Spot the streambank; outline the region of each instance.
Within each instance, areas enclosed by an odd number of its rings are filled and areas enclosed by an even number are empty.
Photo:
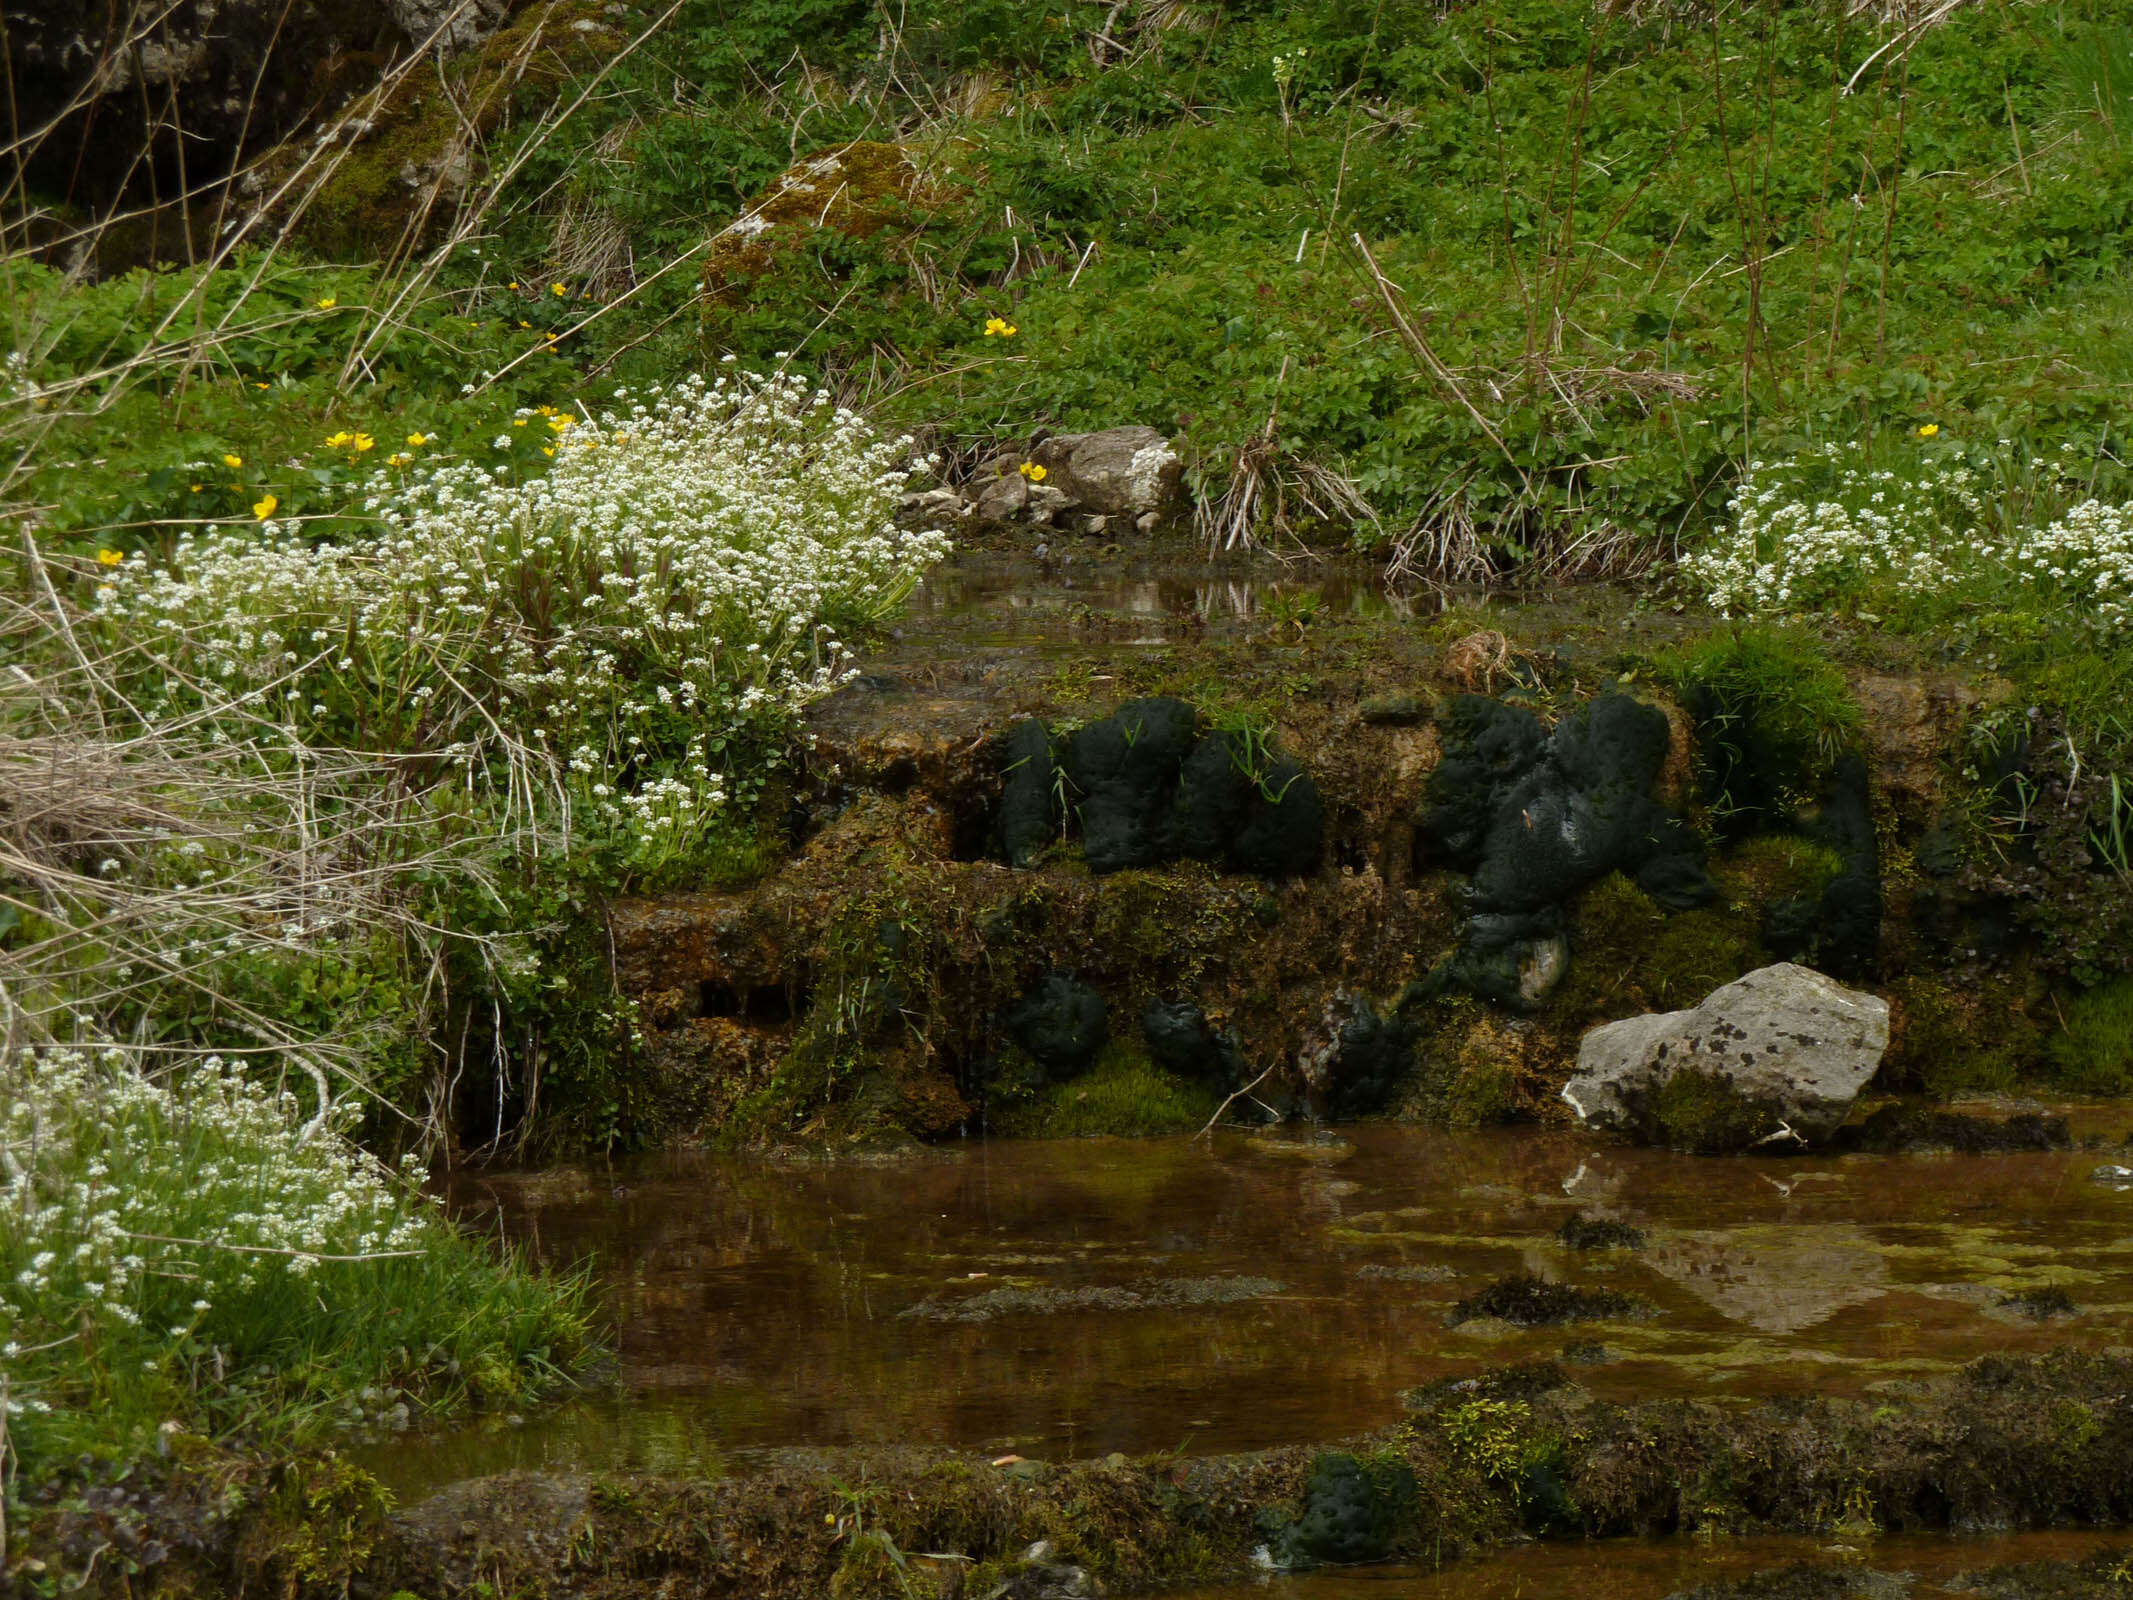
[[[286,1594],[600,1596],[660,1594],[750,1597],[1132,1593],[1284,1565],[1475,1554],[1511,1540],[1682,1532],[1892,1532],[2121,1524],[2133,1515],[2133,1357],[2056,1354],[2027,1359],[1988,1358],[1910,1393],[1866,1402],[1797,1394],[1744,1407],[1680,1399],[1619,1406],[1597,1399],[1550,1366],[1511,1368],[1443,1388],[1407,1421],[1329,1448],[1297,1447],[1232,1457],[1152,1456],[1054,1464],[932,1452],[830,1452],[719,1480],[517,1474],[467,1481],[399,1511],[312,1489],[297,1522],[271,1500],[203,1507],[149,1497],[135,1511],[107,1500],[43,1516],[31,1546],[79,1564],[96,1545],[106,1550],[105,1592],[232,1593],[263,1586]]]
[[[1146,557],[1064,561],[982,556],[943,568],[860,678],[816,710],[792,781],[782,859],[756,883],[622,900],[606,907],[603,934],[640,1034],[621,1117],[639,1143],[744,1142],[873,1149],[970,1133],[1153,1132],[1197,1127],[1239,1086],[1233,1117],[1404,1118],[1454,1126],[1553,1118],[1581,1036],[1597,1023],[1686,1005],[1764,963],[1795,959],[1889,1000],[1893,1039],[1875,1088],[1889,1092],[2114,1091],[2133,1042],[2118,865],[2096,842],[2114,801],[2070,756],[2056,714],[1989,670],[1865,628],[1759,629],[1603,587],[1542,596],[1404,599],[1337,577],[1297,583]],[[1669,1142],[1706,1149],[1715,1136],[1688,1108]]]

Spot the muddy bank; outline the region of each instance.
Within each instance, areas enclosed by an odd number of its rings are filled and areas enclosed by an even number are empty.
[[[1872,634],[1812,645],[1587,589],[1528,604],[1400,601],[1352,584],[1277,584],[1148,562],[1122,570],[974,557],[940,575],[861,678],[819,709],[789,795],[789,857],[760,883],[623,901],[606,911],[616,978],[639,1016],[645,1055],[623,1105],[630,1135],[649,1144],[731,1139],[849,1148],[969,1133],[1146,1132],[1195,1127],[1247,1081],[1233,1118],[1394,1116],[1456,1126],[1553,1117],[1581,1035],[1597,1023],[1686,1005],[1761,964],[1796,959],[1889,999],[1893,1037],[1878,1088],[1945,1095],[2050,1083],[2107,1090],[2133,1047],[2133,1014],[2116,987],[2126,903],[2087,840],[2091,780],[2054,755],[2051,709],[2015,706],[1992,674],[1923,660]],[[1684,1149],[1708,1142],[1692,1115],[1669,1136]]]
[[[1296,1448],[1230,1458],[1141,1457],[1064,1464],[892,1451],[801,1456],[756,1474],[713,1481],[513,1475],[466,1482],[389,1516],[351,1494],[284,1489],[232,1514],[230,1502],[183,1519],[172,1500],[131,1510],[113,1501],[43,1516],[31,1541],[52,1562],[108,1551],[104,1591],[229,1592],[262,1584],[289,1593],[476,1595],[839,1597],[1072,1593],[1076,1580],[1123,1594],[1288,1564],[1467,1555],[1513,1539],[1688,1532],[1904,1532],[2124,1524],[2133,1512],[2133,1357],[2059,1355],[2026,1360],[1989,1358],[1907,1395],[1867,1402],[1794,1397],[1742,1407],[1684,1400],[1615,1406],[1564,1380],[1561,1369],[1521,1368],[1446,1390],[1429,1409],[1388,1430],[1329,1449]],[[308,1502],[300,1530],[284,1519]]]

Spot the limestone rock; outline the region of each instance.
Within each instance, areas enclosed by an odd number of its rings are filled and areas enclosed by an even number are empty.
[[[1030,459],[1047,472],[1044,481],[1089,513],[1135,517],[1167,511],[1175,500],[1182,480],[1183,464],[1164,435],[1151,427],[1127,426],[1080,434],[1051,435],[1034,446]]]
[[[1827,1137],[1843,1121],[1854,1099],[1875,1072],[1888,1041],[1888,1007],[1882,999],[1847,988],[1808,968],[1779,962],[1715,990],[1692,1010],[1642,1016],[1596,1027],[1582,1039],[1576,1072],[1562,1094],[1587,1125],[1627,1132],[1650,1141],[1711,1153],[1778,1141],[1808,1143]]]

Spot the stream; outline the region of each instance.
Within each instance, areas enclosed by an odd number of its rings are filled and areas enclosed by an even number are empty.
[[[2118,1343],[2133,1299],[2133,1194],[2093,1179],[2097,1153],[1699,1159],[1525,1128],[1462,1133],[1367,1125],[1331,1134],[973,1142],[890,1161],[790,1162],[684,1153],[615,1166],[462,1176],[448,1196],[458,1214],[515,1239],[555,1267],[590,1262],[615,1334],[616,1363],[607,1384],[526,1418],[493,1417],[365,1452],[403,1501],[454,1480],[510,1469],[715,1475],[805,1448],[909,1443],[1059,1461],[1172,1450],[1206,1454],[1343,1438],[1393,1421],[1412,1387],[1510,1362],[1556,1358],[1601,1397],[1889,1392],[1987,1353]],[[1629,1317],[1526,1330],[1487,1317],[1447,1326],[1457,1301],[1518,1270],[1633,1296],[1645,1309]],[[1570,1217],[1624,1221],[1646,1234],[1643,1249],[1570,1250],[1556,1235]],[[2075,1309],[2041,1318],[2000,1302],[2012,1291],[2060,1288]]]

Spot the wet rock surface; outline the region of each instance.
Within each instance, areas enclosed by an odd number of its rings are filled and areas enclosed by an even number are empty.
[[[1798,1146],[1826,1139],[1840,1125],[1879,1064],[1888,1039],[1888,1005],[1877,997],[1846,989],[1823,975],[1786,962],[1756,971],[1714,992],[1693,1010],[1627,1019],[1591,1031],[1580,1044],[1577,1070],[1562,1095],[1587,1126],[1630,1133],[1652,1142],[1677,1143],[1704,1154],[1747,1149],[1779,1139]]]

